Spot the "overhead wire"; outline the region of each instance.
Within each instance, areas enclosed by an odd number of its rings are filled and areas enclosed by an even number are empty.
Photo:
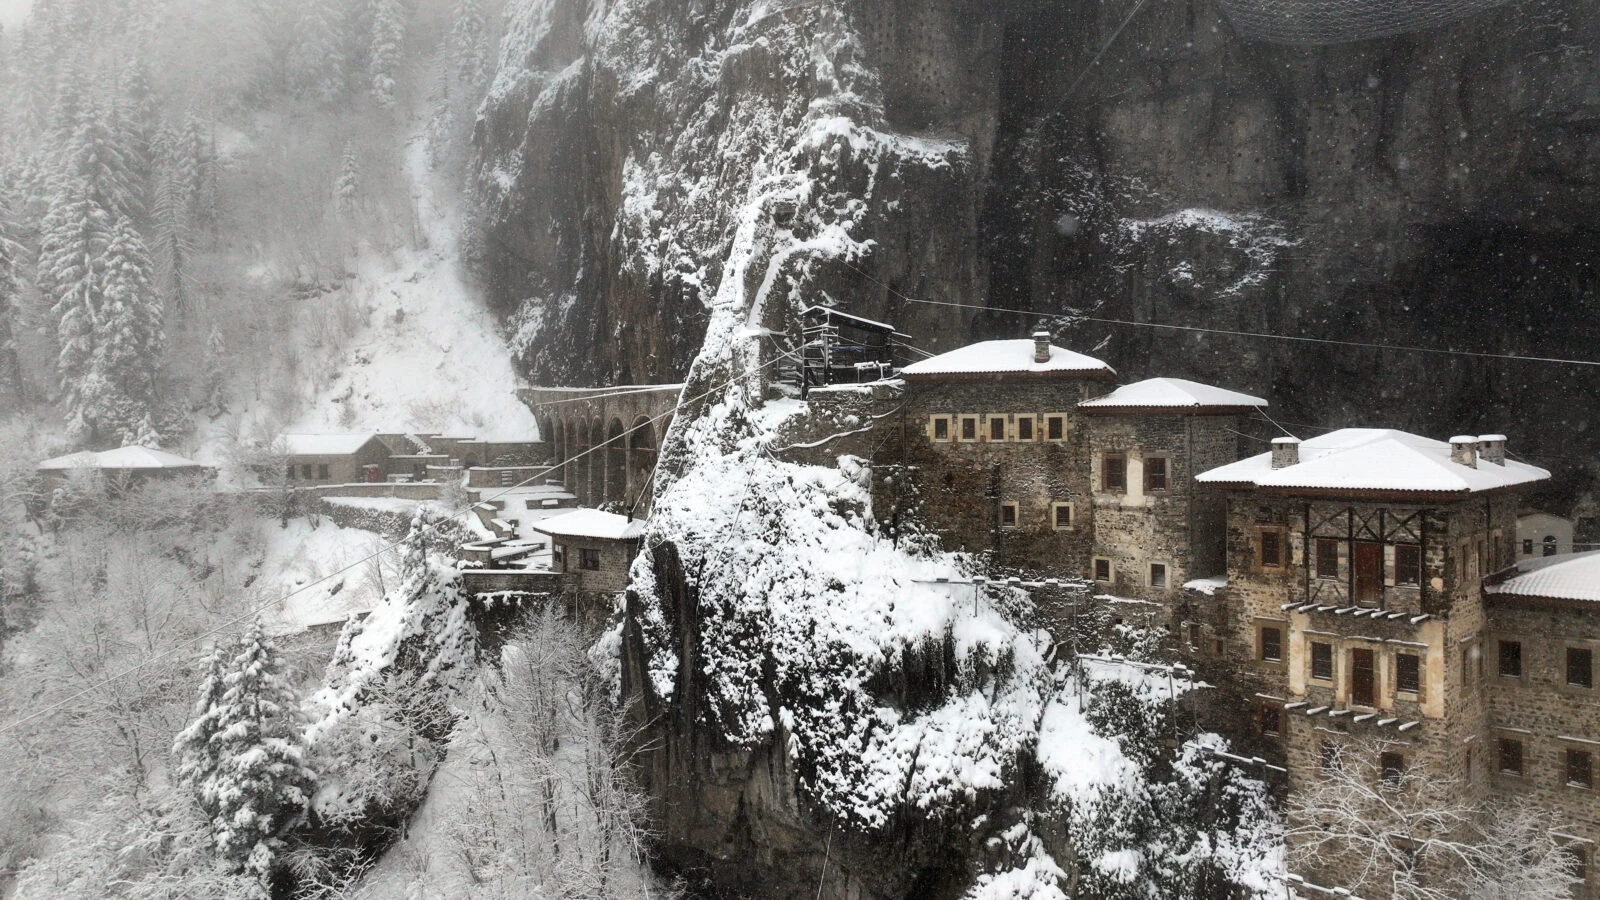
[[[1534,356],[1336,339],[1253,331],[1161,323],[1096,316],[1075,312],[1050,312],[909,297],[846,260],[838,259],[840,263],[904,301],[928,305],[968,309],[980,312],[1005,313],[1044,319],[1063,318],[1094,323],[1274,340],[1311,344],[1331,345],[1384,351],[1405,352],[1495,360],[1558,364],[1600,368],[1600,360]]]
[[[413,535],[393,542],[330,573],[252,607],[242,614],[145,658],[126,668],[94,682],[58,701],[32,711],[0,726],[0,735],[4,735],[27,723],[64,708],[98,690],[114,683],[203,640],[221,634],[258,616],[266,610],[316,586],[348,572],[404,545]],[[550,466],[542,467],[539,472],[486,498],[455,511],[424,527],[419,533],[424,534],[469,513],[479,505],[497,500],[550,472],[562,468],[639,430],[677,413],[687,405],[698,401],[746,377],[776,364],[795,354],[791,351],[777,355],[766,363],[736,376],[689,399],[680,398],[673,408]]]

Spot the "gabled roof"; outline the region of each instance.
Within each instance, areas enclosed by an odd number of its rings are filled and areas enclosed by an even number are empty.
[[[590,538],[609,540],[636,540],[642,536],[645,524],[644,520],[592,509],[581,509],[532,523],[530,527],[534,530],[554,537]]]
[[[1050,345],[1050,359],[1043,363],[1034,362],[1035,342],[1030,339],[1011,339],[979,342],[914,363],[903,368],[901,374],[907,376],[925,376],[958,374],[1025,373],[1035,374],[1052,373],[1115,374],[1115,370],[1101,360],[1056,346]]]
[[[1184,379],[1162,377],[1149,379],[1120,387],[1106,395],[1080,402],[1079,407],[1093,410],[1128,409],[1237,409],[1244,410],[1269,406],[1267,401],[1257,397]]]
[[[71,470],[81,468],[90,468],[106,470],[143,470],[202,469],[207,467],[200,463],[168,452],[136,445],[130,445],[113,450],[98,452],[84,451],[43,461],[36,466],[40,470]]]
[[[359,451],[369,442],[377,438],[376,432],[362,433],[287,433],[280,436],[279,440],[284,453],[291,455],[348,455]]]
[[[1204,472],[1196,478],[1201,483],[1293,489],[1443,493],[1474,493],[1541,481],[1551,476],[1547,470],[1511,460],[1501,465],[1478,459],[1476,469],[1451,461],[1451,444],[1393,429],[1346,428],[1304,441],[1298,446],[1299,463],[1281,468],[1272,468],[1270,451]]]
[[[1485,592],[1492,595],[1519,596],[1581,601],[1600,601],[1600,549],[1585,552],[1543,557],[1533,557],[1518,562],[1513,571],[1485,585]]]
[[[835,308],[818,305],[813,305],[802,311],[801,316],[805,318],[818,318],[870,331],[886,334],[893,334],[905,337],[909,336],[899,334],[892,325],[843,312]]]

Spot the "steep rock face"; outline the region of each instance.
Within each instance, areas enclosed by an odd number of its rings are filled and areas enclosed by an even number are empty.
[[[1378,351],[1076,321],[1070,315],[1536,356],[1590,357],[1600,244],[1600,9],[1579,0],[1525,0],[1428,32],[1327,47],[1283,47],[1239,40],[1211,1],[1145,5],[1091,67],[1126,8],[1089,2],[940,0],[623,2],[591,15],[571,0],[521,0],[477,132],[479,214],[470,241],[479,274],[512,327],[529,376],[544,382],[609,383],[680,378],[697,350],[732,235],[732,211],[782,148],[782,128],[816,112],[812,101],[832,97],[842,115],[892,132],[952,142],[953,171],[883,185],[852,236],[874,244],[856,266],[818,266],[799,280],[807,294],[893,321],[933,352],[979,337],[1020,334],[1038,319],[902,299],[1001,307],[1053,316],[1065,340],[1103,354],[1129,377],[1164,373],[1209,379],[1269,395],[1282,421],[1318,426],[1383,423],[1438,433],[1506,429],[1527,454],[1569,474],[1600,433],[1600,422],[1565,408],[1563,397],[1600,387],[1593,369]],[[853,36],[818,67],[788,40],[821,14],[841,16]],[[869,87],[856,97],[838,98],[829,67],[859,69]],[[1556,491],[1569,501],[1584,482],[1569,478]]]

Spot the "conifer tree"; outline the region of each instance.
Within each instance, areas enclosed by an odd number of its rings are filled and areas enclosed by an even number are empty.
[[[191,218],[197,205],[199,173],[199,163],[195,156],[195,146],[187,134],[164,127],[153,144],[160,163],[153,199],[151,229],[158,288],[168,309],[181,321],[192,312],[192,301],[189,290],[189,261],[193,254]]]
[[[316,778],[305,764],[305,748],[298,702],[284,672],[277,650],[257,623],[224,674],[222,694],[216,701],[215,729],[210,744],[216,748],[215,803],[211,832],[227,868],[253,876],[265,891],[284,832],[302,819]]]
[[[487,75],[487,63],[488,51],[485,22],[479,0],[455,0],[452,11],[451,42],[458,75],[462,82],[470,86],[481,84]]]
[[[220,704],[224,690],[224,679],[230,657],[225,645],[219,644],[213,648],[194,708],[193,719],[174,741],[173,753],[177,761],[175,776],[177,783],[191,793],[208,818],[215,816],[219,809],[217,778],[221,765],[216,739],[219,732]]]
[[[203,366],[204,375],[205,407],[213,417],[220,415],[226,410],[226,397],[228,374],[226,344],[220,329],[213,323],[207,336]]]
[[[105,282],[103,308],[94,328],[95,350],[91,366],[91,377],[84,392],[84,416],[100,435],[114,435],[126,443],[155,441],[156,377],[165,353],[165,336],[160,302],[151,282],[151,265],[145,245],[131,221],[122,216],[114,224],[112,238],[104,257]]]
[[[291,71],[296,87],[301,94],[312,96],[325,103],[335,102],[343,96],[347,87],[346,18],[339,0],[308,0],[297,24]]]
[[[18,349],[15,338],[21,327],[21,260],[26,250],[13,237],[17,230],[13,223],[12,210],[8,192],[0,189],[0,374],[8,383],[13,399],[19,402],[23,400],[25,391]]]
[[[404,9],[401,0],[371,0],[371,38],[369,46],[368,63],[372,94],[381,107],[391,110],[395,105],[395,75],[400,63],[405,31]]]
[[[340,172],[335,187],[335,203],[340,213],[349,214],[358,206],[360,191],[360,165],[352,142],[346,142],[341,158]]]
[[[39,260],[35,276],[42,294],[50,303],[58,344],[57,367],[70,433],[80,439],[89,436],[93,427],[84,417],[83,395],[94,352],[94,331],[103,297],[103,253],[111,241],[112,219],[108,212],[93,201],[88,184],[70,180],[55,193],[41,226]]]

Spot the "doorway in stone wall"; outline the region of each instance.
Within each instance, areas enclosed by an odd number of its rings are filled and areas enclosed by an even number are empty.
[[[1352,568],[1354,581],[1354,600],[1357,605],[1372,607],[1381,606],[1383,591],[1383,544],[1372,541],[1355,541],[1353,548]]]
[[[1350,701],[1351,705],[1373,706],[1375,698],[1375,685],[1374,652],[1369,649],[1350,649],[1350,669],[1351,673],[1350,690]]]

